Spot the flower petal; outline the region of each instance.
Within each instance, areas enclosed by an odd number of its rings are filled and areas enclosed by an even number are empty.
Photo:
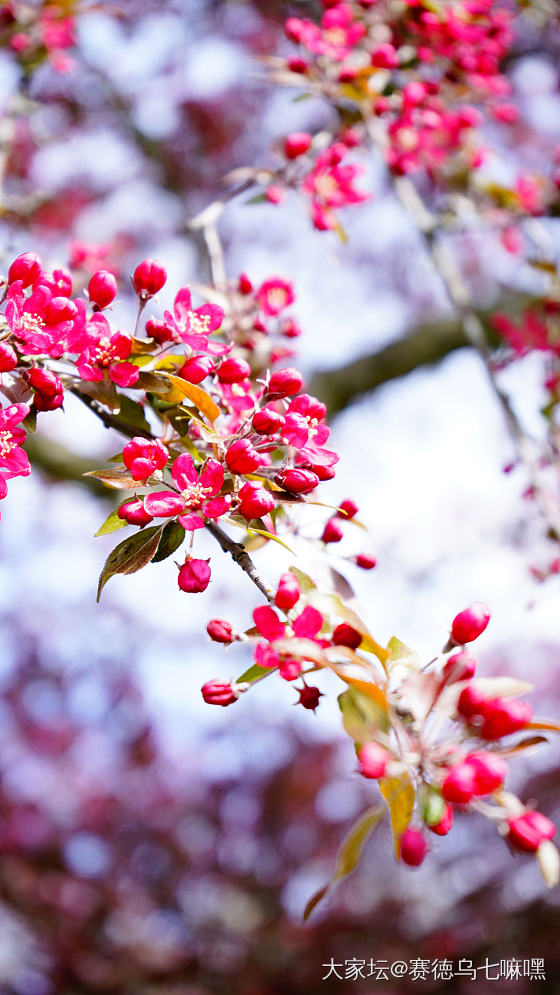
[[[205,526],[204,520],[197,513],[190,513],[190,514],[179,516],[178,521],[186,531],[195,531],[204,528]]]
[[[185,504],[184,500],[178,495],[170,491],[160,491],[147,495],[144,499],[144,509],[153,517],[173,517],[179,514],[184,510]]]
[[[253,613],[254,622],[262,636],[271,642],[284,636],[285,627],[278,617],[275,611],[270,606],[262,606],[256,608]]]
[[[214,519],[218,518],[229,510],[230,504],[229,499],[224,496],[219,496],[203,503],[201,510],[205,517]]]
[[[194,465],[193,457],[188,453],[183,453],[178,456],[173,465],[172,472],[172,476],[175,483],[180,490],[187,490],[190,484],[198,483],[198,473]]]
[[[203,487],[211,489],[211,495],[214,496],[220,491],[224,481],[224,470],[222,465],[217,461],[213,459],[209,459],[203,468],[200,475],[200,482]]]
[[[323,616],[318,610],[308,605],[298,617],[293,624],[293,629],[296,636],[300,637],[313,638],[321,630],[323,623]]]

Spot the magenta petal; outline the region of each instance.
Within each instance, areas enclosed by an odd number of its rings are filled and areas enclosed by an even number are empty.
[[[224,471],[222,466],[217,460],[209,459],[203,468],[200,475],[200,482],[203,487],[211,489],[211,494],[214,495],[220,491],[224,481]]]
[[[293,623],[293,629],[296,636],[300,637],[313,638],[320,630],[323,624],[323,616],[318,610],[308,605]]]
[[[24,450],[17,448],[6,456],[2,458],[2,468],[7,470],[10,474],[15,476],[24,475],[28,475],[31,471],[29,460]]]
[[[253,613],[253,619],[259,631],[264,637],[270,641],[281,639],[284,635],[285,627],[278,617],[275,611],[270,606],[262,606],[256,608]]]
[[[24,403],[15,403],[0,411],[0,423],[3,428],[10,430],[24,419],[29,413],[30,409],[28,405]]]
[[[174,305],[174,312],[175,318],[180,326],[185,327],[187,322],[188,316],[192,306],[191,295],[189,288],[185,287],[179,290],[175,298]]]
[[[194,531],[205,527],[204,521],[196,512],[178,517],[178,521],[186,531]]]
[[[118,331],[111,336],[111,347],[114,354],[118,359],[123,360],[127,359],[130,355],[132,346],[132,341],[130,337],[122,332]]]
[[[77,370],[81,378],[86,381],[101,382],[103,379],[103,371],[98,367],[89,363],[77,361]]]
[[[138,380],[140,371],[138,367],[133,364],[124,362],[122,363],[112,364],[109,368],[110,379],[116,384],[121,387],[132,387]]]
[[[309,428],[307,420],[302,416],[295,413],[288,413],[285,419],[285,423],[281,430],[281,437],[286,443],[300,450],[307,443],[309,434]]]
[[[172,472],[172,476],[175,483],[180,490],[188,490],[190,484],[197,483],[198,479],[198,473],[194,465],[193,459],[190,454],[183,453],[178,456],[173,465]]]
[[[173,517],[179,514],[184,510],[185,504],[184,500],[178,495],[170,491],[163,491],[150,494],[145,497],[143,502],[144,508],[152,517]]]
[[[195,313],[197,317],[203,317],[208,316],[209,320],[207,328],[208,333],[215,331],[222,325],[225,315],[224,310],[219,306],[214,304],[208,303],[196,309]]]
[[[255,649],[255,663],[260,666],[268,669],[276,667],[279,662],[279,656],[273,651],[269,645],[258,643]]]
[[[223,496],[219,496],[207,501],[203,504],[201,509],[205,517],[216,519],[228,511],[230,506],[228,498]]]

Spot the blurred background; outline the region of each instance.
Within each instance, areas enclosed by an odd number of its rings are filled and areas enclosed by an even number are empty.
[[[554,992],[560,985],[560,889],[547,892],[534,862],[513,856],[481,819],[462,817],[417,872],[398,867],[383,828],[369,841],[359,870],[302,924],[304,903],[330,877],[341,838],[378,790],[357,776],[353,747],[340,733],[334,677],[315,715],[293,707],[297,696],[289,684],[271,679],[225,711],[202,704],[198,688],[211,677],[234,678],[249,664],[243,646],[223,652],[208,641],[203,623],[216,614],[244,626],[256,604],[253,588],[224,557],[206,594],[194,599],[179,592],[171,560],[131,577],[114,577],[96,606],[96,579],[113,541],[92,536],[111,509],[112,495],[85,486],[79,475],[118,451],[121,444],[70,397],[64,411],[42,416],[32,447],[37,469],[30,478],[11,481],[0,524],[0,994],[275,995],[436,991]],[[529,570],[545,556],[543,529],[532,503],[523,500],[523,472],[502,473],[514,454],[480,360],[458,340],[442,288],[416,232],[389,190],[383,166],[363,158],[371,202],[343,213],[348,244],[314,230],[296,195],[282,206],[233,202],[221,225],[230,277],[244,270],[256,282],[275,274],[295,281],[299,356],[309,387],[331,405],[334,447],[344,455],[324,500],[356,499],[369,533],[350,537],[379,558],[376,570],[363,574],[342,558],[336,564],[356,588],[374,636],[383,644],[394,634],[430,659],[441,645],[451,618],[472,599],[489,602],[494,618],[480,645],[481,668],[488,674],[512,673],[534,681],[533,705],[542,715],[560,717],[559,578],[539,586]],[[319,128],[329,121],[324,105],[268,86],[259,56],[289,50],[281,26],[288,13],[316,14],[311,3],[129,0],[121,5],[91,5],[78,20],[74,65],[59,73],[48,62],[26,75],[7,49],[0,51],[2,269],[20,250],[37,249],[48,263],[81,266],[84,277],[109,261],[119,267],[123,294],[113,313],[119,327],[129,327],[135,303],[126,293],[129,272],[145,254],[163,261],[170,276],[153,314],[159,317],[179,286],[208,277],[203,249],[185,222],[220,193],[223,174],[243,164],[274,164],[274,143],[290,131]],[[559,40],[550,34],[522,39],[508,68],[522,117],[507,136],[491,135],[515,161],[533,164],[560,138]],[[540,277],[487,232],[470,231],[461,250],[480,308],[492,308],[508,293],[538,290]],[[544,957],[547,980],[487,981],[485,976],[421,981],[367,978],[370,961],[470,958],[474,964]],[[511,787],[560,822],[559,747],[556,743],[514,765]],[[533,356],[507,370],[505,382],[520,416],[537,434],[542,370]],[[259,553],[263,573],[277,574],[293,560],[276,549]],[[203,537],[197,548],[218,566],[219,553]],[[557,222],[544,221],[549,238],[558,239]],[[370,373],[357,379],[355,361]]]

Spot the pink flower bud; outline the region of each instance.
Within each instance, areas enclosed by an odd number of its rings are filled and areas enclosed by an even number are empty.
[[[344,519],[353,519],[359,510],[356,503],[350,499],[347,499],[340,503],[337,513],[337,516]]]
[[[275,184],[270,184],[265,191],[265,196],[268,201],[273,204],[280,204],[285,199],[286,193],[284,188]]]
[[[147,335],[159,344],[162,344],[171,340],[173,336],[173,329],[162,319],[149,318],[145,325]]]
[[[358,648],[362,641],[362,634],[352,626],[344,622],[338,625],[334,630],[332,637],[332,641],[334,645],[339,645],[348,647],[354,650]]]
[[[194,384],[199,384],[215,370],[215,362],[210,356],[193,356],[187,360],[179,370],[178,375],[187,381]]]
[[[0,373],[9,372],[17,367],[18,363],[17,354],[10,344],[6,342],[0,342]]]
[[[356,565],[362,569],[369,570],[375,568],[377,563],[377,559],[373,556],[369,554],[362,554],[357,555],[353,558]]]
[[[485,795],[495,790],[502,785],[507,774],[507,765],[504,759],[497,754],[483,751],[478,751],[465,757],[464,763],[468,765],[474,771],[476,795]]]
[[[427,846],[425,838],[420,830],[409,826],[402,835],[400,842],[401,846],[401,859],[405,864],[415,867],[421,865],[425,857],[427,850]]]
[[[543,841],[550,840],[555,836],[556,830],[555,826],[548,818],[538,811],[528,811],[515,818],[509,820],[509,831],[508,840],[515,849],[525,852],[535,852]]]
[[[51,371],[42,369],[38,367],[34,367],[26,372],[25,378],[29,385],[36,391],[48,398],[55,396],[63,391],[63,384],[58,375]]]
[[[470,680],[475,674],[477,665],[476,660],[467,653],[463,651],[452,655],[445,664],[443,670],[443,678],[447,683],[451,683],[466,680]]]
[[[261,410],[256,412],[252,419],[252,427],[257,434],[266,435],[275,435],[284,424],[285,420],[284,416],[267,406]]]
[[[301,704],[304,708],[315,711],[319,704],[319,699],[322,695],[318,688],[310,686],[304,685],[304,688],[298,689],[299,693],[299,700],[296,704]]]
[[[237,700],[239,692],[234,684],[218,680],[211,680],[204,685],[201,690],[203,698],[206,703],[226,706]]]
[[[372,52],[371,59],[371,64],[377,68],[392,69],[397,68],[399,64],[399,59],[395,48],[392,44],[386,43],[379,46]]]
[[[477,716],[481,716],[484,714],[488,701],[487,697],[474,685],[471,684],[464,688],[459,697],[457,705],[457,712],[464,718],[469,720]]]
[[[229,644],[236,639],[232,625],[227,621],[219,619],[211,619],[207,625],[207,633],[214,642],[225,644]]]
[[[222,362],[218,369],[217,375],[220,383],[229,384],[237,383],[250,377],[251,369],[247,361],[237,358],[229,357]]]
[[[312,137],[309,133],[303,132],[294,132],[287,136],[284,143],[284,153],[287,159],[293,160],[306,153],[310,148],[312,141]]]
[[[41,275],[42,269],[42,265],[41,258],[35,252],[25,252],[17,257],[12,263],[8,272],[8,285],[17,281],[21,281],[23,288],[29,287],[37,281]]]
[[[146,480],[152,473],[165,467],[169,457],[169,452],[160,440],[151,440],[140,437],[135,437],[123,448],[123,462],[130,471],[134,480]]]
[[[148,514],[144,508],[142,500],[138,499],[134,499],[126,502],[119,508],[117,513],[119,518],[133,525],[137,525],[142,527],[153,521],[152,516]]]
[[[179,571],[178,580],[178,585],[181,590],[187,593],[200,593],[206,590],[211,578],[211,572],[208,561],[191,557],[187,557],[186,561]]]
[[[343,537],[343,530],[340,521],[336,518],[332,518],[326,522],[321,538],[324,543],[335,543],[341,541]]]
[[[253,285],[247,274],[243,273],[239,275],[238,284],[238,291],[244,295],[248,295],[252,293],[253,289]]]
[[[448,774],[443,782],[441,790],[446,801],[461,804],[466,804],[476,795],[476,781],[474,769],[469,765],[462,762],[454,767]]]
[[[238,439],[231,444],[226,452],[225,460],[228,467],[233,474],[245,474],[250,473],[262,465],[262,459],[249,440],[245,439]]]
[[[360,772],[365,778],[377,779],[385,775],[386,769],[391,757],[389,752],[376,742],[367,742],[361,748],[358,755]]]
[[[309,493],[317,487],[320,481],[318,476],[311,471],[294,468],[288,468],[281,471],[275,478],[277,483],[287,490],[297,494],[302,494]]]
[[[487,628],[491,615],[490,610],[486,604],[479,602],[474,602],[462,611],[454,618],[451,629],[451,641],[459,646],[473,641]]]
[[[479,731],[481,736],[488,740],[495,740],[523,729],[532,718],[533,710],[529,703],[513,699],[494,699],[487,702],[484,713],[484,721]]]
[[[164,267],[159,263],[152,259],[144,259],[136,268],[133,275],[133,284],[135,289],[141,298],[145,300],[153,296],[160,291],[165,284],[167,279],[167,273]]]
[[[287,63],[287,67],[291,72],[299,74],[305,74],[309,67],[307,62],[303,58],[299,57],[291,57]]]
[[[275,603],[277,607],[285,611],[289,611],[298,601],[301,593],[299,582],[293,573],[288,572],[282,575],[280,579],[275,597]]]
[[[453,823],[453,811],[451,806],[445,801],[443,811],[439,819],[436,823],[431,823],[427,822],[428,828],[434,833],[441,836],[448,834],[452,827]]]
[[[88,294],[91,302],[97,306],[101,310],[105,308],[114,301],[118,288],[117,280],[113,274],[105,270],[99,270],[91,277],[88,287]]]
[[[271,492],[267,490],[257,481],[248,481],[241,489],[238,496],[240,501],[239,510],[242,515],[248,520],[261,518],[263,515],[267,514],[274,508],[275,502]]]
[[[297,394],[303,384],[303,377],[296,369],[290,368],[285,368],[272,373],[267,390],[267,395],[281,398]]]
[[[302,669],[302,663],[300,659],[288,657],[289,658],[283,658],[279,661],[278,668],[281,677],[287,681],[292,681],[296,679],[300,676]]]

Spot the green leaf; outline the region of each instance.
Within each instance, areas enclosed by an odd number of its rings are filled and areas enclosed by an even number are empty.
[[[22,424],[26,430],[33,433],[36,431],[37,421],[37,412],[36,408],[32,407],[27,415],[23,421]]]
[[[381,805],[369,809],[359,818],[343,841],[339,850],[334,874],[328,883],[316,892],[307,903],[303,915],[304,922],[308,919],[314,909],[332,886],[353,872],[358,864],[362,854],[364,846],[369,836],[385,815],[385,807]]]
[[[387,731],[389,727],[386,705],[381,689],[375,688],[380,695],[377,699],[365,693],[359,688],[352,686],[338,696],[339,707],[342,713],[344,729],[354,742],[361,745],[371,740],[376,731]],[[371,685],[372,689],[377,686]]]
[[[379,787],[389,809],[394,840],[394,844],[396,856],[400,860],[400,839],[410,823],[414,809],[415,791],[410,775],[406,771],[397,777],[387,778],[380,778],[378,782]]]
[[[247,532],[249,535],[256,534],[268,540],[273,540],[282,546],[293,555],[296,555],[288,545],[276,535],[265,530],[252,527],[247,527]]]
[[[83,476],[96,478],[103,482],[107,486],[114,489],[120,489],[133,490],[138,487],[139,482],[133,478],[127,468],[118,468],[86,472]]]
[[[298,568],[293,566],[288,569],[298,580],[302,593],[307,594],[308,592],[316,589],[316,585],[312,578]]]
[[[194,405],[200,413],[206,417],[212,425],[221,414],[220,409],[207,392],[200,387],[172,374],[162,373],[159,378],[167,381],[168,387],[164,399],[168,403],[179,404],[186,399]]]
[[[185,536],[185,529],[177,522],[173,521],[167,523],[164,527],[160,543],[156,553],[152,558],[152,562],[159,562],[165,559],[171,555],[180,547],[184,540]]]
[[[164,526],[141,530],[120,543],[109,555],[105,563],[99,579],[97,594],[97,602],[99,602],[102,590],[109,579],[116,574],[131,574],[141,569],[152,560],[158,548]]]
[[[150,426],[145,416],[143,407],[139,402],[135,401],[123,394],[121,395],[120,416],[126,423],[147,433],[151,431]]]
[[[247,205],[255,205],[268,202],[268,197],[264,194],[258,194],[248,199],[244,203]]]
[[[251,683],[260,678],[276,671],[276,668],[264,668],[257,664],[254,664],[244,672],[241,676],[237,678],[235,683]]]
[[[109,534],[122,528],[127,526],[129,523],[118,517],[118,512],[120,508],[125,502],[121,502],[121,504],[110,513],[99,529],[95,534],[95,537]]]

